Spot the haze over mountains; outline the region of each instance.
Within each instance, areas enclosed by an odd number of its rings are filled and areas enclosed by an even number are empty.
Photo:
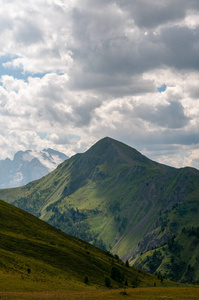
[[[0,190],[0,198],[29,212],[70,234],[74,235],[102,248],[117,254],[124,260],[128,259],[132,264],[136,263],[141,254],[154,248],[165,247],[156,265],[150,268],[150,259],[137,262],[139,266],[153,272],[162,271],[168,278],[173,277],[168,266],[171,261],[175,261],[178,266],[182,265],[178,280],[187,281],[187,268],[191,268],[194,282],[199,280],[197,251],[199,239],[197,235],[199,222],[198,206],[199,202],[199,170],[189,167],[178,169],[157,163],[149,159],[131,147],[110,138],[103,138],[84,153],[77,154],[60,164],[58,168],[46,176],[23,187],[12,189]],[[172,241],[173,245],[180,245],[185,248],[187,243],[178,242],[183,231],[187,240],[190,226],[195,235],[192,239],[192,244],[183,252],[173,246],[169,248],[168,242]],[[187,249],[189,253],[189,259],[184,258]]]
[[[22,151],[18,151],[14,156],[13,160],[7,158],[4,160],[0,160],[0,188],[8,188],[21,186],[26,184],[31,181],[38,179],[44,176],[55,169],[59,164],[69,158],[64,154],[62,153],[49,148],[50,149],[45,149],[41,151],[34,151],[30,150]]]

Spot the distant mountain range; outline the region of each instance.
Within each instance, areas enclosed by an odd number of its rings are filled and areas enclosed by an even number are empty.
[[[26,184],[31,181],[38,179],[46,175],[50,172],[54,170],[58,165],[68,158],[65,154],[59,152],[52,149],[45,149],[41,151],[34,151],[30,150],[24,151],[20,151],[15,154],[13,160],[7,158],[4,160],[0,160],[0,188],[8,188],[22,186]]]
[[[172,273],[168,270],[171,260],[183,265],[178,280],[188,281],[184,275],[189,268],[193,272],[192,281],[199,281],[199,260],[196,256],[198,244],[198,238],[192,237],[193,244],[187,245],[187,249],[174,252],[168,243],[173,239],[174,245],[177,241],[182,247],[186,247],[179,236],[187,238],[189,227],[193,227],[196,232],[199,224],[199,171],[189,167],[178,169],[157,163],[144,156],[136,150],[122,143],[110,138],[103,138],[83,154],[77,154],[60,164],[58,168],[46,176],[23,187],[14,189],[0,190],[0,198],[33,214],[54,226],[70,234],[81,238],[103,249],[109,250],[114,254],[119,255],[124,261],[128,259],[131,264],[137,264],[153,273],[161,271],[165,276],[172,278]],[[150,268],[150,257],[139,261],[140,255],[145,255],[146,251],[153,251],[164,245],[162,259],[154,266]],[[194,259],[184,259],[184,254],[187,251],[190,258],[194,252]]]

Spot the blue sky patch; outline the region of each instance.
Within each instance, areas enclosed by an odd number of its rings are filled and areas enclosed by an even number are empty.
[[[7,55],[5,56],[0,57],[0,77],[4,75],[8,75],[18,79],[26,79],[27,77],[22,71],[22,69],[17,69],[10,67],[4,67],[3,64],[13,60],[14,59],[19,58],[16,56]]]
[[[166,91],[167,86],[165,85],[167,84],[163,84],[163,85],[157,88],[158,92],[161,92],[159,93]]]
[[[28,77],[37,77],[41,78],[45,76],[48,72],[38,73],[33,73],[35,74],[28,72],[24,72],[22,68],[6,67],[3,66],[3,64],[13,60],[20,57],[16,56],[7,55],[5,56],[1,56],[0,59],[0,77],[4,75],[12,76],[17,79],[21,79],[27,82]]]
[[[37,132],[37,134],[42,140],[46,138],[47,134],[43,132]]]

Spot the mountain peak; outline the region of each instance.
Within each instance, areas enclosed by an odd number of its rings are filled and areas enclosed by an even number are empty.
[[[108,137],[105,137],[101,139],[95,143],[92,147],[87,150],[87,152],[92,151],[97,151],[101,153],[102,154],[107,151],[108,148],[111,147],[115,147],[116,145],[120,146],[125,145],[123,146],[130,147],[126,145],[121,142],[118,141],[112,138]]]
[[[133,148],[121,142],[109,137],[104,137],[93,145],[86,153],[91,157],[94,156],[96,157],[99,156],[102,158],[107,159],[113,162],[114,161],[119,160],[123,162],[133,166],[138,165],[149,165],[152,167],[157,166],[158,164],[144,156],[140,152]]]
[[[199,189],[198,185],[199,179],[199,171],[190,169],[177,169],[154,162],[143,155],[133,148],[106,136],[84,153],[75,155],[60,165],[56,170],[44,177],[22,188],[5,190],[0,191],[0,198],[10,202],[38,216],[42,219],[67,232],[92,243],[99,247],[109,250],[118,255],[124,260],[134,260],[139,253],[161,245],[175,234],[180,232],[185,225],[190,226],[198,224],[198,201]]]

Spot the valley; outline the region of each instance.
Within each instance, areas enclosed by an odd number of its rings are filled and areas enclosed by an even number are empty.
[[[58,168],[46,176],[19,188],[0,190],[0,199],[6,201],[27,211],[41,219],[69,234],[82,239],[102,249],[117,255],[124,261],[128,259],[131,265],[137,265],[145,270],[153,272],[161,271],[165,277],[172,278],[162,263],[159,268],[153,269],[146,268],[146,264],[140,255],[161,247],[165,244],[175,235],[176,239],[181,233],[183,228],[187,228],[191,226],[198,226],[199,176],[199,170],[192,168],[184,168],[178,169],[157,163],[149,159],[131,147],[110,138],[105,138],[99,141],[84,153],[75,155],[58,166]],[[188,265],[195,270],[197,266],[194,259],[186,262],[185,273]],[[198,242],[197,236],[195,242],[190,251],[197,252]],[[199,279],[197,271],[192,281],[196,283]],[[183,274],[178,280],[190,281]]]

